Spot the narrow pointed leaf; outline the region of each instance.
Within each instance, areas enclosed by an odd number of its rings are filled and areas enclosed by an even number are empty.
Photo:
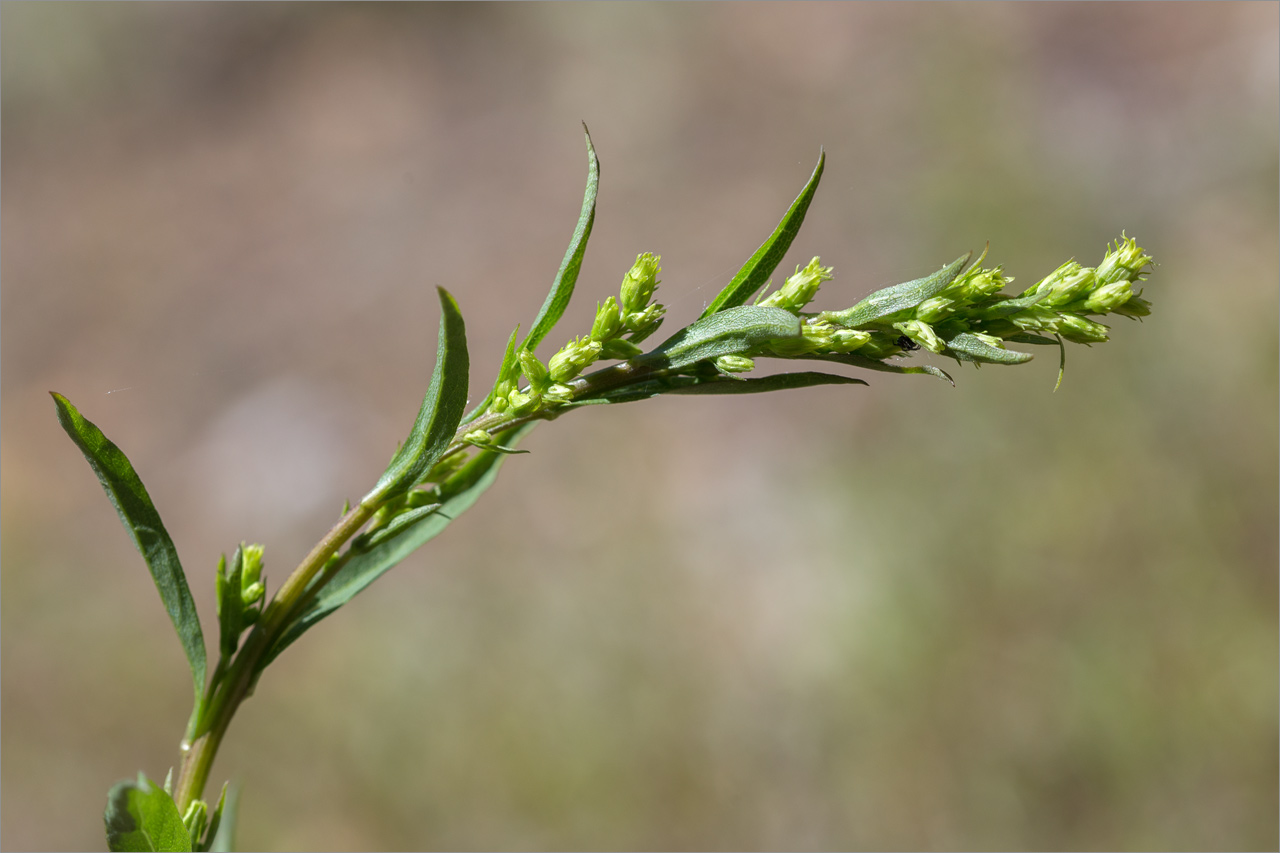
[[[599,162],[585,123],[584,128],[589,159],[589,173],[580,216],[561,266],[543,305],[535,319],[528,335],[521,344],[521,349],[534,350],[560,319],[568,305],[575,287],[594,220],[600,173]]]
[[[632,360],[637,364],[658,364],[664,369],[679,369],[699,361],[726,355],[743,353],[766,341],[800,337],[802,324],[798,317],[781,308],[754,306],[742,306],[725,310],[696,322],[677,333],[655,349]]]
[[[480,453],[441,485],[441,503],[430,511],[417,514],[410,523],[398,528],[395,535],[379,539],[364,550],[354,554],[320,591],[312,603],[282,634],[280,639],[259,665],[259,669],[263,668],[308,629],[343,605],[383,574],[442,531],[459,515],[471,507],[496,479],[505,454],[485,451]],[[501,436],[508,447],[516,444],[536,424],[528,424]]]
[[[1052,291],[1046,290],[1039,293],[1034,293],[1015,298],[1001,300],[981,312],[981,316],[987,319],[997,319],[1009,316],[1036,304],[1049,295]]]
[[[809,354],[798,357],[802,358],[829,361],[872,370],[900,374],[925,374],[948,382],[954,387],[955,383],[951,376],[944,371],[932,365],[923,365],[907,366],[885,362],[860,355],[855,352],[838,354]]]
[[[838,385],[845,384],[868,385],[865,381],[858,378],[819,372],[802,371],[755,378],[738,378],[727,380],[717,377],[689,384],[678,383],[662,393],[693,395],[708,394],[743,394],[762,393],[823,385]]]
[[[216,581],[217,605],[220,633],[220,656],[228,662],[235,652],[244,628],[244,606],[241,592],[243,568],[243,550],[238,547],[233,557],[231,570],[227,572],[225,558],[220,560]]]
[[[961,360],[982,363],[1016,364],[1025,363],[1033,358],[1032,354],[1003,349],[991,345],[969,332],[960,332],[945,341],[949,351]]]
[[[136,782],[127,780],[117,783],[109,792],[104,821],[109,849],[113,851],[192,851],[192,842],[172,797],[140,773]]]
[[[853,384],[866,385],[865,381],[857,378],[817,372],[795,372],[759,378],[710,376],[682,376],[661,377],[627,387],[604,392],[600,395],[566,404],[565,409],[591,405],[631,402],[667,394],[748,394],[824,385]]]
[[[822,313],[821,317],[849,329],[856,329],[900,311],[914,308],[924,301],[940,293],[956,279],[972,255],[971,251],[930,276],[884,288],[869,295],[851,308],[842,311]]]
[[[453,297],[442,288],[438,288],[442,308],[437,357],[429,387],[409,436],[371,492],[361,501],[366,505],[381,503],[406,492],[418,484],[426,475],[451,442],[466,406],[468,378],[468,356],[463,318]]]
[[[505,381],[513,380],[518,374],[518,361],[516,351],[516,342],[519,331],[518,324],[509,339],[503,360],[498,372],[495,384],[483,401],[464,416],[462,423],[469,423],[479,416],[487,411],[494,397],[498,385]]]
[[[765,284],[785,255],[799,231],[821,178],[825,162],[825,151],[822,151],[816,166],[810,178],[781,221],[770,236],[741,268],[704,311],[701,317],[708,318],[721,311],[742,305]]]
[[[209,851],[218,835],[222,825],[223,816],[227,806],[227,801],[229,782],[224,782],[218,802],[209,817],[208,825],[205,831],[203,840],[193,840],[193,849],[199,851]]]
[[[238,817],[238,808],[240,797],[240,789],[238,785],[224,784],[223,795],[224,800],[220,799],[218,807],[218,813],[220,817],[215,826],[211,824],[208,840],[207,850],[211,853],[229,853],[235,849],[234,841]]]
[[[193,678],[195,699],[192,721],[199,715],[206,676],[206,652],[200,621],[175,546],[138,475],[126,455],[62,395],[52,392],[60,424],[83,454],[97,476],[127,531],[144,559],[185,652]]]

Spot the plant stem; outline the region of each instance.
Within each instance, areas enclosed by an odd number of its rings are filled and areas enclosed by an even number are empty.
[[[180,813],[184,813],[190,802],[201,797],[223,735],[239,705],[250,694],[257,675],[257,663],[275,641],[305,595],[311,581],[338,549],[356,533],[376,511],[376,507],[356,505],[321,539],[280,588],[265,609],[257,625],[253,628],[221,684],[211,683],[212,695],[207,697],[210,704],[197,728],[197,737],[189,744],[184,744],[185,752],[174,796]]]
[[[293,617],[334,573],[330,572],[313,583],[338,551],[377,512],[378,506],[356,505],[316,545],[275,594],[224,674],[215,673],[206,696],[207,708],[196,728],[196,736],[189,744],[184,742],[184,755],[173,797],[181,814],[192,801],[201,797],[223,736],[238,707],[251,693],[258,674],[258,663]],[[653,366],[622,362],[568,382],[576,399],[650,378],[662,370]],[[509,413],[490,413],[458,428],[453,441],[440,458],[445,458],[469,448],[462,438],[468,432],[483,429],[492,434],[516,427],[534,420],[556,417],[557,410],[538,409],[520,417]]]

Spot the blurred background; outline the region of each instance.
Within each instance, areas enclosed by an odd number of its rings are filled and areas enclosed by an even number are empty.
[[[58,426],[48,390],[63,392],[131,456],[181,552],[213,643],[213,567],[242,540],[265,542],[271,589],[380,472],[413,420],[431,370],[438,316],[434,285],[452,290],[468,321],[474,395],[485,393],[512,327],[530,323],[559,264],[582,202],[585,119],[603,162],[598,214],[574,304],[541,355],[585,329],[641,250],[662,253],[670,329],[691,321],[778,222],[826,146],[828,171],[784,269],[818,255],[837,270],[817,304],[834,309],[981,247],[1025,288],[1071,257],[1092,265],[1123,228],[1158,259],[1143,324],[1117,319],[1111,343],[1071,349],[1061,391],[1053,351],[1024,367],[957,370],[957,389],[925,377],[870,374],[871,387],[823,388],[736,399],[670,398],[582,412],[537,429],[477,508],[282,657],[238,714],[209,782],[243,784],[242,849],[1275,849],[1277,845],[1278,46],[1277,4],[145,4],[5,3],[0,15],[2,110],[2,846],[11,849],[100,849],[107,787],[141,769],[158,781],[175,762],[192,695],[184,661],[148,575],[89,468]]]

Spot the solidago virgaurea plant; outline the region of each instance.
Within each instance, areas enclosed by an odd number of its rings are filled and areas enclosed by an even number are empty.
[[[1054,345],[1064,359],[1066,342],[1090,344],[1107,341],[1110,329],[1096,318],[1116,314],[1138,319],[1150,311],[1137,288],[1152,260],[1132,239],[1121,235],[1094,268],[1069,261],[1021,293],[1005,293],[1012,278],[966,254],[921,278],[875,291],[845,309],[808,310],[832,272],[815,257],[771,289],[770,280],[804,220],[824,170],[825,154],[775,230],[697,318],[649,349],[644,345],[666,321],[664,305],[655,301],[661,258],[645,252],[623,276],[619,293],[599,303],[591,327],[543,360],[536,351],[564,313],[576,283],[594,220],[600,168],[588,134],[589,174],[581,214],[550,292],[526,333],[512,332],[497,376],[482,401],[468,412],[468,355],[462,314],[450,293],[439,288],[442,313],[435,366],[419,414],[388,467],[273,593],[267,594],[263,546],[240,544],[230,560],[220,558],[215,573],[218,639],[211,673],[202,627],[174,545],[129,458],[63,396],[53,393],[59,421],[90,463],[152,574],[191,667],[195,702],[180,748],[180,771],[157,786],[142,775],[111,788],[104,822],[112,850],[229,850],[234,804],[228,804],[226,784],[212,808],[203,797],[210,770],[229,723],[271,662],[303,634],[441,531],[493,484],[502,462],[535,425],[581,407],[632,402],[664,394],[749,394],[820,385],[866,385],[863,379],[832,372],[799,370],[752,376],[763,361],[814,362],[887,372],[952,378],[937,366],[909,362],[921,349],[962,362],[1015,365],[1032,358],[1008,344]]]

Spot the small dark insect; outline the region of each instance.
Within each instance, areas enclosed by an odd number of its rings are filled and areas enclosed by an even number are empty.
[[[919,349],[920,345],[906,335],[901,335],[896,339],[895,344],[903,349],[907,351],[914,351]]]

